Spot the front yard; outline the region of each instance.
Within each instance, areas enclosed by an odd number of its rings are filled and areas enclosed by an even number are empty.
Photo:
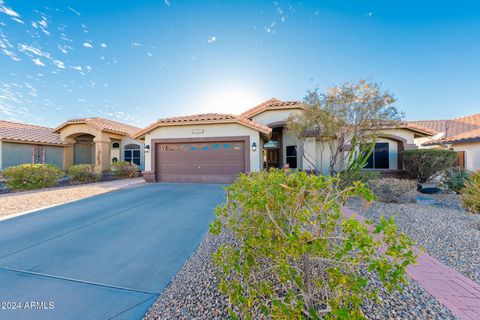
[[[470,214],[460,207],[459,196],[452,193],[444,193],[429,197],[414,191],[418,203],[383,203],[375,200],[368,209],[360,199],[352,198],[347,203],[347,207],[364,216],[378,223],[381,215],[394,218],[400,231],[405,233],[415,242],[416,246],[453,269],[480,285],[480,215]],[[223,319],[229,317],[229,308],[237,309],[229,303],[229,299],[218,290],[219,280],[212,256],[222,244],[235,243],[229,234],[223,232],[217,238],[208,233],[195,252],[185,264],[146,315],[145,319],[164,319],[168,318],[183,319]],[[403,291],[387,292],[382,286],[376,273],[369,272],[362,275],[368,278],[371,286],[379,290],[378,300],[365,299],[361,309],[367,319],[457,319],[456,315],[448,308],[440,302],[418,283],[408,276],[408,284],[402,285]],[[267,317],[258,312],[254,318],[258,319]]]
[[[145,182],[142,178],[134,178],[136,179],[119,180],[107,182],[92,183],[84,185],[65,187],[60,187],[31,191],[8,193],[0,195],[0,220],[8,216],[49,206],[61,204],[86,198],[96,195],[131,186],[138,185]]]

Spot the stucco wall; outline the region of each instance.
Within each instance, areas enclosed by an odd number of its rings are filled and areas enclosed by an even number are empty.
[[[255,141],[258,150],[254,151],[250,150],[250,171],[260,171],[263,165],[261,161],[260,136],[259,132],[248,127],[234,123],[230,124],[195,125],[193,125],[160,127],[147,134],[145,138],[145,145],[151,145],[151,139],[165,139],[196,138],[219,137],[250,136],[250,147]],[[145,154],[145,171],[151,171],[151,151]]]
[[[473,171],[475,171],[480,170],[480,142],[475,142],[477,143],[468,143],[451,145],[452,149],[456,151],[465,151],[465,163],[466,169]]]
[[[64,151],[64,147],[49,146],[45,146],[45,163],[47,163],[55,165],[59,167],[59,168],[63,168]]]
[[[2,168],[4,169],[8,167],[26,163],[32,163],[32,145],[28,144],[15,143],[11,143],[4,142],[2,145]]]
[[[15,143],[7,142],[2,142],[1,145],[1,161],[2,169],[12,166],[28,163],[32,163],[32,144]],[[44,146],[45,158],[45,163],[53,164],[63,169],[64,147],[50,146]]]

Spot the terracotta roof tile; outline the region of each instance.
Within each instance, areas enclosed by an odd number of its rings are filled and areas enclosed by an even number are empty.
[[[430,141],[423,144],[424,145],[446,144],[452,144],[465,142],[474,141],[480,141],[480,128],[478,129],[473,130],[465,132],[464,132],[460,134],[446,138]]]
[[[240,114],[240,117],[245,118],[250,118],[258,114],[267,110],[286,109],[288,109],[294,107],[300,107],[300,102],[298,101],[282,101],[275,98],[266,101]]]
[[[448,120],[436,120],[414,121],[410,121],[409,123],[417,125],[431,129],[438,133],[442,132],[445,133],[445,138],[453,137],[454,136],[470,131],[480,128],[480,114],[475,114],[467,116],[456,118]]]
[[[121,134],[125,135],[132,136],[141,129],[137,127],[129,125],[115,121],[99,117],[94,117],[90,118],[84,118],[72,119],[68,120],[64,123],[55,129],[55,132],[59,132],[63,127],[73,124],[88,124],[93,126],[103,131],[107,131]]]
[[[54,132],[53,128],[51,128],[33,125],[0,120],[0,140],[27,142],[43,144],[49,144],[66,145],[66,143],[60,139],[60,135]]]
[[[202,114],[183,116],[166,118],[160,119],[138,132],[134,135],[135,139],[158,127],[173,125],[191,124],[195,124],[197,123],[201,124],[222,123],[239,123],[246,126],[257,130],[265,134],[270,134],[271,129],[266,126],[257,123],[245,118],[230,114],[208,113],[206,114]]]

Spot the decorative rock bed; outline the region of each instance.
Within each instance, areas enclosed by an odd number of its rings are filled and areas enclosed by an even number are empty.
[[[224,319],[228,318],[228,298],[222,295],[217,289],[218,279],[215,273],[213,264],[210,258],[212,253],[216,250],[221,243],[226,241],[226,237],[222,235],[216,238],[208,233],[195,252],[187,261],[145,316],[145,319]],[[456,319],[451,312],[429,294],[413,282],[405,286],[402,293],[390,293],[380,290],[380,302],[370,301],[364,304],[363,310],[368,319]],[[373,285],[378,281],[375,276],[371,276]]]
[[[376,202],[368,209],[363,208],[363,204],[358,200],[353,200],[349,203],[349,207],[368,218],[377,221],[383,213],[386,217],[394,216],[400,230],[404,232],[417,242],[418,246],[425,249],[432,256],[476,282],[480,284],[480,215],[469,214],[463,210],[454,208],[459,206],[457,194],[439,194],[429,199],[436,201],[434,205],[414,203],[404,204],[393,204]]]

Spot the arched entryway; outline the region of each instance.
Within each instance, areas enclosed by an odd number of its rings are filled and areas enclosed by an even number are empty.
[[[78,136],[74,138],[75,142],[73,146],[73,165],[84,164],[95,164],[95,147],[94,136],[89,134],[84,134]]]

